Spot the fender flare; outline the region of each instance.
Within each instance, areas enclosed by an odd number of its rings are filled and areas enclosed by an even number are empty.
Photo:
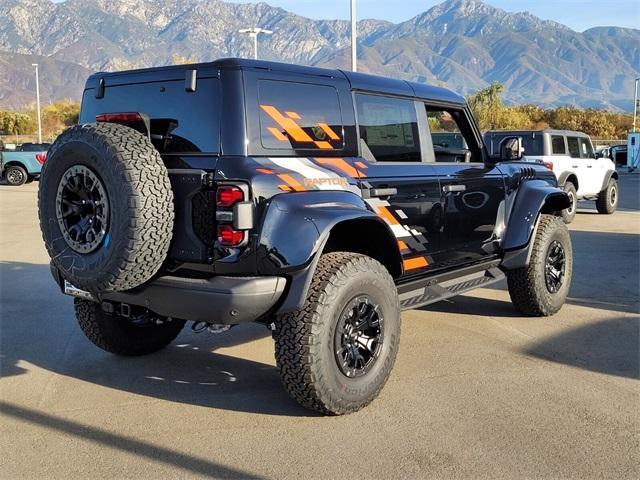
[[[600,190],[601,191],[605,190],[611,178],[613,178],[617,181],[619,178],[618,173],[614,170],[609,170],[605,175],[602,186]]]
[[[558,181],[557,182],[560,187],[563,187],[570,176],[574,176],[575,178],[575,184],[576,190],[578,190],[579,184],[577,177],[578,176],[574,173],[576,172],[569,171],[565,171],[558,177]]]
[[[268,275],[286,275],[289,279],[287,290],[277,311],[278,314],[292,311],[302,307],[312,278],[323,250],[332,231],[337,225],[351,221],[371,221],[383,226],[393,243],[397,245],[395,237],[386,223],[367,207],[366,203],[357,194],[346,191],[317,191],[297,192],[278,195],[272,198],[263,217],[261,232],[257,242],[257,269],[259,274]],[[398,265],[402,263],[399,250],[396,245]]]
[[[531,242],[540,214],[546,213],[551,214],[562,210],[570,205],[570,199],[564,191],[542,180],[530,180],[521,184],[508,220],[507,229],[502,241],[501,246],[505,254],[502,264],[502,268],[509,269],[519,268],[528,265],[530,253]]]

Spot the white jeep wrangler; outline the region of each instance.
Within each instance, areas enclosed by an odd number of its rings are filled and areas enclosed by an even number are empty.
[[[598,213],[611,214],[617,209],[619,194],[617,182],[618,176],[613,161],[609,158],[596,158],[590,138],[584,133],[572,131],[547,129],[535,131],[490,131],[485,133],[484,140],[491,156],[499,153],[502,141],[509,137],[521,137],[524,150],[523,160],[540,162],[555,173],[559,184],[568,194],[572,202],[570,207],[563,211],[563,218],[566,224],[575,219],[577,200],[594,200]]]

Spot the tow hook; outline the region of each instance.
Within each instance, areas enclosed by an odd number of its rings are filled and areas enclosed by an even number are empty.
[[[199,321],[193,323],[191,328],[194,333],[200,333],[206,330],[210,333],[214,334],[218,334],[223,333],[231,329],[232,325],[220,324],[206,323],[208,322]]]

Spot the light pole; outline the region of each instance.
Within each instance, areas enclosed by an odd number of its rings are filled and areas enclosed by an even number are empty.
[[[351,68],[353,72],[357,71],[357,32],[356,9],[356,0],[351,0]]]
[[[273,33],[273,31],[267,29],[263,29],[258,27],[251,27],[253,28],[243,29],[239,30],[239,33],[247,33],[253,38],[254,46],[254,59],[258,60],[258,34],[266,34],[268,35]]]
[[[633,132],[636,132],[636,121],[638,106],[638,84],[640,80],[640,78],[636,78],[635,81],[635,85],[634,104],[633,125]]]
[[[37,114],[38,132],[38,143],[41,144],[42,142],[41,115],[40,106],[39,78],[38,63],[34,63],[31,65],[35,67],[36,89]]]

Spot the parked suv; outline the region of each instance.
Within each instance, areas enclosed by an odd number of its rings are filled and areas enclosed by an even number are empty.
[[[617,184],[618,176],[614,163],[610,158],[604,157],[597,158],[589,136],[581,132],[548,129],[536,131],[486,131],[484,138],[491,155],[498,155],[502,140],[516,136],[522,138],[524,151],[523,159],[542,163],[555,173],[559,184],[570,197],[571,206],[563,212],[563,220],[569,224],[575,217],[578,200],[595,200],[597,211],[602,214],[613,214],[618,206],[619,193]]]
[[[400,310],[420,307],[507,278],[510,296],[518,312],[536,317],[557,312],[565,301],[572,277],[572,245],[560,212],[570,204],[566,193],[556,187],[555,175],[540,164],[519,161],[521,139],[513,138],[503,144],[501,162],[491,161],[464,97],[441,88],[355,73],[248,60],[224,59],[212,63],[93,75],[86,82],[79,122],[56,139],[43,170],[39,193],[40,222],[54,277],[64,293],[75,296],[75,312],[82,331],[99,347],[119,355],[142,355],[162,349],[178,335],[187,320],[219,330],[221,326],[260,321],[273,331],[277,364],[286,390],[302,405],[326,414],[343,414],[360,409],[376,397],[390,374],[400,343]],[[464,143],[435,142],[431,133],[462,134]]]

